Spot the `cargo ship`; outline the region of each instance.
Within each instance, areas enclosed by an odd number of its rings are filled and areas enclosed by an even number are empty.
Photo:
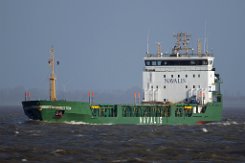
[[[56,95],[55,60],[53,47],[51,49],[49,63],[51,68],[50,79],[50,100],[29,100],[27,97],[22,103],[23,109],[26,115],[29,119],[50,122],[63,123],[76,122],[84,124],[117,125],[115,124],[126,125],[186,125],[203,124],[213,122],[221,121],[222,117],[222,94],[220,88],[222,81],[219,74],[217,74],[214,65],[214,56],[205,49],[203,51],[201,41],[197,40],[197,52],[194,53],[194,49],[189,48],[190,35],[181,32],[174,35],[176,42],[171,52],[167,54],[162,52],[160,43],[157,44],[157,49],[155,54],[151,53],[147,50],[144,60],[143,79],[143,97],[142,99],[134,93],[135,102],[131,104],[96,104],[93,100],[93,93],[89,93],[89,100],[84,102],[76,101],[57,100]]]

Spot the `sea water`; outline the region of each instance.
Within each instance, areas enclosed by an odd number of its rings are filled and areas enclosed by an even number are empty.
[[[185,126],[187,125],[175,126],[155,126],[133,125],[90,125],[78,123],[63,123],[65,124],[49,123],[29,120],[25,115],[21,107],[0,107],[0,162],[245,162],[245,108],[225,108],[223,115],[223,120],[220,122],[203,125]]]

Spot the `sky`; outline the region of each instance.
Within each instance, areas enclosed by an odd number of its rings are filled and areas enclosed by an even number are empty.
[[[175,42],[173,35],[178,32],[186,32],[192,35],[190,44],[196,51],[197,39],[204,39],[206,33],[209,51],[214,52],[216,71],[221,74],[223,80],[222,89],[226,95],[245,95],[245,79],[244,66],[245,54],[243,49],[245,41],[245,0],[239,0],[125,0],[34,0],[0,0],[0,90],[21,87],[27,90],[32,89],[49,90],[49,81],[48,83],[50,69],[48,65],[49,51],[50,47],[54,47],[56,58],[61,64],[56,68],[57,84],[57,90],[69,91],[86,90],[98,90],[102,91],[121,90],[126,90],[134,88],[142,88],[142,82],[143,58],[146,52],[147,35],[149,38],[149,46],[152,53],[156,53],[156,43],[160,42],[164,52],[170,52]]]

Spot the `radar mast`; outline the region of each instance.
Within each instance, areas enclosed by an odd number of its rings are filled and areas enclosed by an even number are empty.
[[[184,51],[187,56],[189,50],[190,50],[192,49],[188,47],[191,35],[188,35],[187,33],[179,32],[181,33],[177,33],[177,34],[173,36],[176,37],[177,40],[175,45],[173,49],[172,50],[173,54],[178,54],[181,52],[179,51]]]

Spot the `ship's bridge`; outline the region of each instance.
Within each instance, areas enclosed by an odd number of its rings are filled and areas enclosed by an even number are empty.
[[[154,55],[147,53],[144,59],[143,83],[144,97],[143,102],[170,102],[174,103],[190,101],[188,100],[195,98],[196,101],[202,104],[205,104],[213,101],[213,92],[217,91],[218,86],[216,82],[218,77],[215,73],[214,62],[214,58],[212,54],[206,53],[202,53],[200,49],[200,43],[198,43],[198,49],[196,54],[188,53],[189,48],[185,47],[183,48],[179,47],[181,39],[179,37],[185,37],[188,35],[178,34],[178,40],[175,47],[172,49],[172,53],[168,55],[162,54],[160,48],[160,44],[158,44],[157,49],[157,53],[158,54]],[[181,50],[185,50],[181,55]],[[182,44],[186,45],[186,43],[181,43]]]

